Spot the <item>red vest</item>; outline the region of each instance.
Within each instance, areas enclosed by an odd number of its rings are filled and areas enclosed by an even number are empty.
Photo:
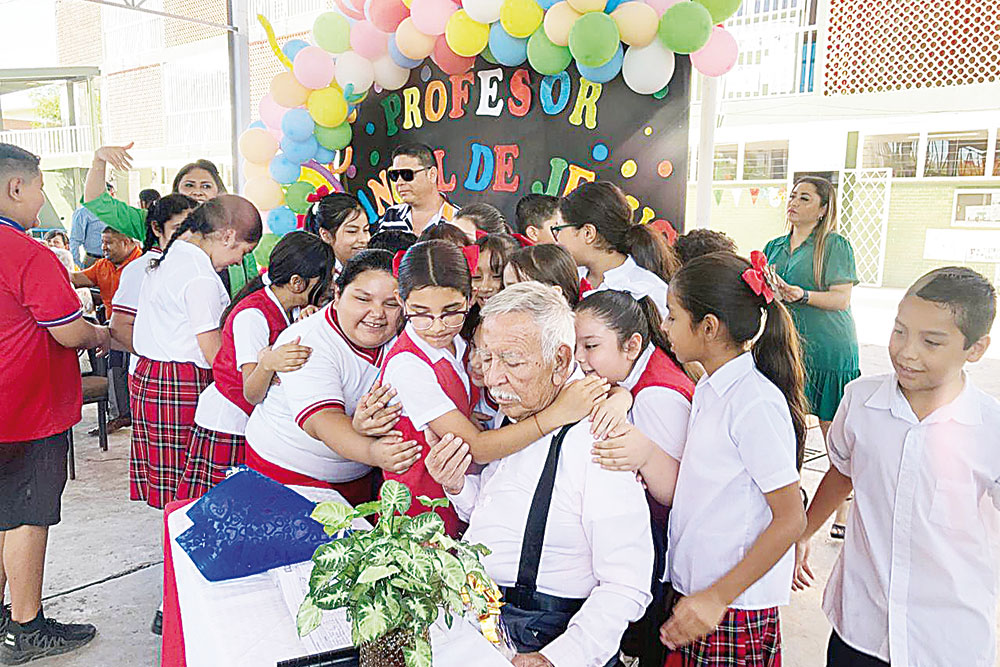
[[[288,325],[285,315],[280,308],[266,292],[266,288],[262,288],[242,299],[229,313],[222,330],[222,345],[213,362],[213,374],[216,387],[226,398],[239,407],[249,416],[254,408],[244,397],[242,372],[236,368],[235,349],[233,335],[233,323],[237,314],[246,309],[257,309],[264,315],[269,330],[268,345],[273,344],[277,337]]]
[[[680,393],[690,402],[693,396],[695,386],[693,382],[675,362],[661,349],[656,347],[638,381],[631,391],[633,398],[637,397],[640,391],[648,387],[657,386],[672,389]]]
[[[436,363],[432,363],[426,354],[410,339],[408,332],[404,331],[385,357],[379,382],[383,381],[385,369],[390,359],[401,353],[411,353],[431,367],[441,388],[462,414],[470,419],[474,407],[478,401],[478,391],[470,382],[468,391],[460,377],[447,359],[441,359]],[[409,418],[402,416],[394,427],[403,434],[404,440],[415,440],[421,445],[421,458],[411,468],[401,475],[383,471],[384,479],[394,479],[406,484],[410,489],[414,499],[408,514],[412,516],[426,512],[427,508],[417,502],[416,496],[425,495],[431,498],[446,497],[443,489],[431,476],[426,468],[425,461],[429,452],[429,446],[422,431],[416,430]],[[456,538],[463,524],[451,506],[434,510],[444,519],[447,533]]]

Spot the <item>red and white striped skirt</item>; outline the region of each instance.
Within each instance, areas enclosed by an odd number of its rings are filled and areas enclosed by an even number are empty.
[[[163,362],[140,358],[131,380],[133,424],[130,461],[130,497],[134,500],[144,500],[151,506],[161,509],[169,502],[173,501],[186,465],[199,395],[212,381],[211,369],[203,369],[191,363]]]
[[[196,424],[192,432],[187,461],[176,495],[176,500],[198,499],[217,484],[224,480],[228,469],[244,463],[246,440],[244,436],[215,431],[200,426]]]
[[[669,654],[664,667],[781,667],[781,639],[778,607],[759,610],[728,609],[717,629],[706,637]]]

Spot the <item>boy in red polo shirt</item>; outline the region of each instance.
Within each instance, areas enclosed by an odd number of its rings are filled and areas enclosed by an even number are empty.
[[[49,526],[59,523],[61,494],[66,482],[68,444],[67,431],[80,420],[82,403],[80,376],[76,348],[109,348],[109,330],[89,324],[81,316],[80,303],[58,258],[42,244],[30,238],[25,229],[35,226],[44,197],[38,157],[13,145],[0,144],[0,258],[0,350],[0,465],[0,664],[12,665],[73,650],[89,642],[97,632],[93,625],[63,624],[44,617],[41,607],[42,573]],[[11,595],[10,609],[2,605],[3,590],[9,584]]]

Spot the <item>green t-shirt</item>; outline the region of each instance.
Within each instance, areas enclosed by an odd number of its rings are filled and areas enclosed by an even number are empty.
[[[787,304],[803,343],[804,361],[807,369],[832,371],[855,371],[859,369],[859,358],[856,328],[850,309],[838,311],[824,310],[811,305]],[[820,287],[814,280],[813,265],[815,242],[813,234],[792,253],[790,246],[790,234],[772,240],[765,246],[764,253],[780,277],[788,283],[810,291],[824,291],[837,284],[858,284],[853,250],[848,240],[836,232],[827,236],[822,277],[824,285]]]
[[[108,226],[141,242],[146,240],[146,211],[116,199],[106,192],[95,199],[82,204]],[[244,285],[260,273],[252,252],[243,257],[242,263],[228,267],[228,276],[231,296],[237,294]]]

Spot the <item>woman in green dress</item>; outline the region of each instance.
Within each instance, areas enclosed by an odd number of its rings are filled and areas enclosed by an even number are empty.
[[[773,269],[772,275],[780,297],[788,306],[803,344],[804,362],[807,372],[806,394],[813,413],[819,420],[824,442],[847,383],[860,376],[858,344],[855,324],[850,308],[852,287],[858,283],[853,250],[848,240],[836,232],[836,193],[833,185],[824,178],[805,176],[796,181],[787,201],[787,219],[791,229],[789,234],[771,240],[765,247],[764,252]],[[847,507],[845,502],[838,510],[831,533],[834,538],[843,538]]]
[[[105,172],[108,164],[117,169],[126,171],[131,167],[130,144],[126,146],[103,146],[96,151],[85,185],[83,205],[95,215],[106,225],[141,242],[146,240],[146,210],[134,207],[107,194],[105,183]],[[214,163],[207,160],[199,160],[183,167],[176,176],[173,182],[172,192],[186,195],[201,203],[227,192],[225,186]],[[231,266],[218,274],[232,295],[237,294],[245,284],[257,276],[259,272],[253,253],[248,253],[241,264]]]

